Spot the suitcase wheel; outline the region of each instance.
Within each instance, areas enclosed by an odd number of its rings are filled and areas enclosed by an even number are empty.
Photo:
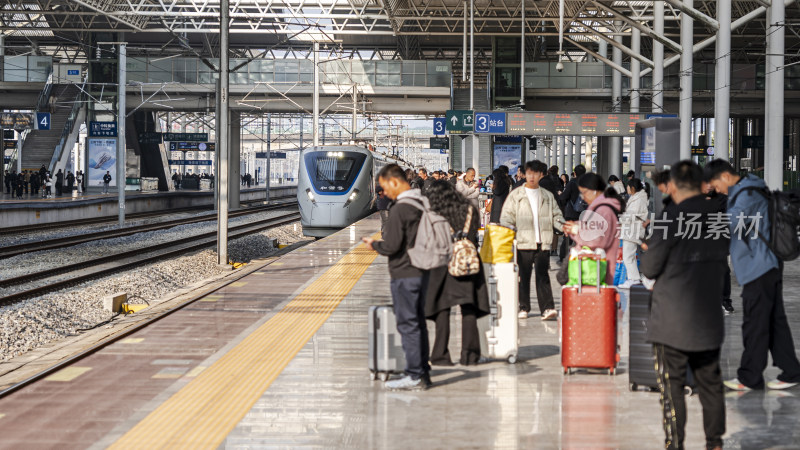
[[[610,376],[614,376],[616,372],[614,368],[609,368],[608,371],[608,375]]]
[[[629,387],[631,391],[636,391],[638,389],[638,385],[637,384],[632,382],[633,383],[630,383]]]
[[[507,362],[510,364],[515,364],[517,361],[517,356],[515,355],[510,355],[509,357],[508,355]]]
[[[564,367],[563,369],[563,373],[566,375],[570,375],[571,373],[571,369],[568,367]]]
[[[386,381],[389,379],[390,374],[387,372],[381,372],[379,375],[380,380],[385,382]]]
[[[370,379],[371,381],[375,381],[376,379],[376,372],[372,371],[370,371]]]

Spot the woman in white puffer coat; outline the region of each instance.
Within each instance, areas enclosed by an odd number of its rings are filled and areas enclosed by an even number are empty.
[[[640,275],[638,269],[636,258],[636,252],[638,247],[645,235],[645,230],[644,223],[648,218],[648,197],[641,180],[637,178],[632,178],[628,184],[627,189],[629,196],[625,211],[620,219],[620,236],[623,242],[623,260],[627,273],[627,281],[620,287],[628,287],[640,281]]]

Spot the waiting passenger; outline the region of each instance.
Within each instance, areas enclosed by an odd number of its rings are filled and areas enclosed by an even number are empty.
[[[530,294],[531,275],[535,265],[535,279],[537,298],[543,320],[556,320],[558,313],[555,308],[549,272],[549,262],[551,246],[553,239],[553,229],[562,230],[563,216],[553,195],[545,189],[539,189],[539,181],[547,174],[547,166],[541,161],[536,160],[525,163],[526,182],[524,188],[514,189],[507,198],[502,210],[500,224],[516,227],[517,256],[520,273],[519,292],[519,319],[527,319],[531,309]]]
[[[510,192],[511,188],[510,180],[507,174],[500,168],[493,170],[492,198],[491,202],[490,221],[492,223],[499,223],[503,206]]]
[[[620,197],[624,197],[626,189],[622,182],[617,176],[612,174],[608,178],[608,184],[614,188],[617,192]]]
[[[706,197],[714,206],[719,214],[727,214],[727,195],[721,194],[715,191],[710,184],[704,181],[702,191]],[[724,280],[722,300],[722,306],[726,313],[726,315],[732,314],[735,310],[732,305],[731,294],[731,274],[730,267],[727,263],[725,267],[726,268]]]
[[[772,355],[773,363],[782,371],[776,379],[765,384],[770,389],[785,389],[793,387],[800,383],[800,368],[785,310],[782,292],[783,274],[783,264],[764,242],[769,240],[771,227],[767,199],[761,194],[750,189],[766,189],[765,181],[751,174],[741,177],[727,161],[716,159],[705,166],[705,178],[717,192],[728,195],[728,216],[730,220],[730,247],[731,261],[739,284],[743,287],[742,294],[744,316],[742,328],[743,352],[736,378],[724,382],[729,389],[742,391],[765,388],[763,373],[768,364],[768,352]],[[757,227],[757,232],[742,231],[742,227]]]
[[[378,175],[379,182],[389,199],[396,201],[390,212],[383,239],[362,238],[367,247],[389,258],[390,286],[397,323],[397,329],[400,334],[406,359],[406,375],[402,379],[387,381],[386,387],[393,390],[424,390],[431,386],[429,373],[430,367],[428,362],[429,346],[424,304],[429,273],[412,266],[407,252],[408,248],[413,248],[422,211],[410,202],[422,203],[422,196],[419,190],[412,189],[402,168],[394,163],[383,167]]]
[[[389,211],[392,201],[386,195],[383,189],[380,185],[380,183],[376,181],[376,195],[377,193],[376,205],[379,212],[380,217],[381,221],[381,233],[383,237],[385,231],[385,227],[389,217]]]
[[[475,180],[476,172],[474,168],[468,168],[462,179],[459,179],[456,184],[457,191],[467,199],[476,209],[479,208],[479,198],[480,190],[477,181]]]
[[[61,169],[59,169],[55,176],[56,180],[55,182],[56,194],[57,196],[61,196],[63,192],[64,176],[64,174]]]
[[[644,224],[648,219],[648,211],[647,207],[648,199],[644,186],[640,179],[634,178],[629,181],[627,188],[629,199],[626,203],[625,211],[620,218],[620,237],[622,241],[623,260],[627,275],[627,280],[619,287],[628,288],[640,281],[640,276],[638,268],[636,254],[638,247],[645,235],[645,228]]]
[[[579,164],[574,167],[572,179],[566,184],[562,192],[559,196],[559,203],[564,205],[563,215],[567,221],[575,221],[579,220],[581,212],[586,209],[586,204],[580,196],[580,191],[578,187],[578,178],[586,173],[586,169],[583,165]],[[562,262],[567,256],[569,248],[573,245],[569,236],[566,232],[559,251],[559,262]]]
[[[452,277],[446,265],[431,270],[425,303],[425,315],[436,324],[436,334],[430,358],[431,364],[449,366],[453,365],[448,347],[450,324],[450,311],[452,307],[460,306],[462,318],[462,337],[460,365],[476,365],[480,358],[480,341],[477,323],[478,318],[490,313],[485,275],[482,266],[478,274],[460,277]],[[477,232],[480,225],[479,211],[472,204],[456,191],[452,185],[445,181],[437,181],[432,184],[426,192],[430,205],[430,209],[445,218],[453,230],[463,231],[468,215],[470,219],[469,230],[465,236],[478,248],[478,237]]]
[[[103,177],[103,189],[102,194],[107,194],[109,190],[109,185],[112,179],[112,178],[109,171],[107,171],[107,172]]]
[[[648,250],[642,256],[642,274],[656,281],[652,295],[652,302],[647,338],[653,344],[664,420],[665,444],[666,449],[683,449],[686,419],[684,391],[688,367],[692,370],[703,410],[703,420],[707,449],[722,449],[722,437],[725,432],[725,402],[720,366],[720,350],[724,336],[724,320],[718,301],[722,293],[722,280],[727,262],[727,238],[709,239],[708,235],[718,209],[701,194],[702,168],[690,161],[682,161],[671,168],[671,177],[674,188],[672,195],[677,215],[667,214],[666,233],[659,229],[647,242]],[[698,217],[696,231],[690,232],[681,229],[681,217]]]
[[[572,222],[565,226],[565,231],[575,243],[579,247],[587,246],[593,250],[603,249],[609,262],[616,264],[619,247],[618,231],[619,227],[618,215],[625,211],[625,203],[613,187],[607,186],[603,179],[600,175],[590,172],[581,176],[577,182],[581,198],[589,205],[586,213],[581,215],[579,223]],[[606,270],[606,284],[613,285],[614,270]]]

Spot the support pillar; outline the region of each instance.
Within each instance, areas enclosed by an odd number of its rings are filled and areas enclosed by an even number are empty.
[[[576,147],[576,136],[568,136],[567,139],[566,156],[564,165],[562,168],[562,172],[569,175],[573,166],[573,159],[574,151]]]
[[[663,88],[664,76],[664,44],[653,38],[653,60],[654,66],[652,80],[652,112],[657,113],[664,112]],[[664,4],[661,0],[653,2],[654,20],[654,31],[659,35],[663,36],[664,30]]]
[[[228,182],[229,188],[229,210],[239,209],[240,205],[241,173],[241,113],[236,111],[230,111],[229,116],[229,174]]]
[[[567,151],[567,141],[566,136],[559,136],[559,152],[557,165],[560,171],[565,168],[566,155]]]
[[[587,136],[586,140],[585,149],[584,167],[585,167],[587,172],[592,172],[592,164],[593,140],[591,137]]]
[[[319,87],[319,42],[313,42],[313,62],[314,66],[313,71],[313,100],[312,123],[312,130],[313,146],[316,147],[319,145],[319,94],[320,96]]]
[[[119,43],[118,80],[118,93],[117,126],[118,131],[117,146],[116,178],[118,193],[118,225],[120,228],[124,227],[125,217],[126,153],[126,81],[126,43]],[[21,151],[18,155],[18,162],[21,162]]]
[[[680,16],[681,20],[680,42],[682,49],[681,59],[679,113],[680,120],[679,155],[681,160],[691,159],[692,97],[693,53],[693,19],[689,14],[682,12]],[[689,8],[693,8],[693,0],[684,0],[684,5]]]
[[[613,174],[621,177],[622,165],[622,137],[610,137],[607,148],[608,154],[606,160],[608,164],[606,169],[608,170],[602,174],[606,177]],[[620,112],[623,110],[622,105],[622,73],[616,70],[612,70],[612,112]],[[622,66],[622,52],[618,46],[614,46],[612,50],[612,61],[618,66]],[[614,37],[614,41],[622,44],[622,36],[618,33],[622,26],[621,21],[614,21],[614,30],[618,32]]]
[[[713,143],[715,150],[714,158],[730,160],[730,141],[729,137],[730,117],[730,100],[731,48],[731,0],[717,0],[717,20],[719,24],[719,28],[717,32],[715,78],[715,134]]]
[[[228,187],[229,167],[228,163],[230,142],[229,141],[229,58],[228,54],[229,46],[229,0],[220,0],[220,69],[220,83],[218,108],[216,114],[220,134],[218,138],[219,167],[217,179],[215,183],[219,185],[219,199],[217,223],[217,244],[218,264],[228,266],[228,219],[229,197]]]
[[[783,163],[784,147],[783,143],[784,125],[784,84],[785,16],[785,6],[782,1],[776,0],[768,10],[766,73],[765,109],[764,178],[767,185],[770,189],[783,189]]]
[[[271,177],[271,113],[267,113],[266,134],[266,149],[267,153],[266,172],[266,202],[269,203],[271,199],[270,197]]]

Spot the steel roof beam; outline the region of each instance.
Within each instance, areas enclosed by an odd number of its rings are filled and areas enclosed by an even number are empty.
[[[681,46],[677,43],[642,24],[638,21],[630,18],[621,12],[603,4],[596,0],[591,1],[597,7],[613,15],[613,16],[633,27],[638,29],[643,33],[660,42],[674,51],[680,53],[681,51]]]
[[[607,58],[602,56],[598,53],[592,50],[591,50],[570,38],[566,36],[564,39],[583,51],[601,61],[612,68],[618,71],[624,75],[629,78],[633,76],[631,72],[627,69],[615,63],[611,60]]]
[[[684,13],[696,20],[697,20],[709,26],[715,30],[715,31],[719,29],[719,23],[716,19],[712,18],[692,7],[687,6],[683,1],[679,0],[663,0],[674,6]]]

